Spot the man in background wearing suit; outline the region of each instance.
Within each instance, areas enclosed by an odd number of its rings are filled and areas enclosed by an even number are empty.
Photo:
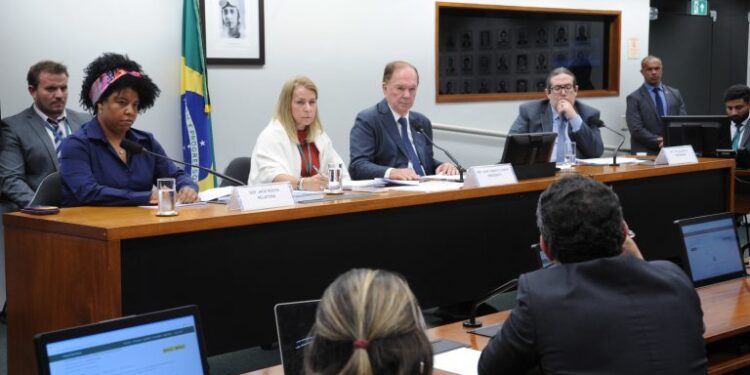
[[[0,214],[14,211],[28,205],[41,181],[49,174],[58,170],[58,160],[56,147],[64,138],[90,119],[91,116],[65,108],[68,95],[68,77],[67,68],[62,64],[50,61],[41,61],[31,67],[27,75],[28,91],[33,99],[33,104],[28,108],[13,116],[4,119],[0,127]],[[1,297],[4,301],[4,267],[1,268],[0,277],[3,293]],[[3,244],[2,227],[0,227],[0,248]],[[4,247],[0,253],[4,263]]]
[[[611,188],[588,177],[575,174],[563,178],[546,189],[539,198],[537,209],[537,222],[542,250],[556,265],[521,275],[518,283],[517,304],[497,335],[490,341],[482,353],[478,365],[479,374],[524,374],[527,370],[537,367],[546,374],[707,374],[707,364],[703,334],[703,320],[700,301],[691,281],[679,267],[668,261],[644,262],[634,241],[628,237],[629,229],[624,220],[619,200]]]
[[[595,158],[601,156],[603,152],[603,144],[599,128],[590,124],[600,117],[599,111],[576,100],[578,89],[577,82],[574,74],[566,68],[562,67],[553,70],[547,77],[545,93],[548,99],[526,103],[519,107],[519,113],[510,130],[509,134],[548,132],[556,132],[558,136],[550,161],[563,162],[565,150],[572,142],[576,142],[577,156],[585,158]]]
[[[425,116],[410,110],[415,100],[419,79],[417,69],[412,65],[403,61],[395,61],[386,65],[383,77],[382,88],[385,98],[374,106],[360,112],[350,133],[350,163],[349,170],[352,179],[388,178],[398,180],[418,180],[421,175],[444,174],[454,175],[458,173],[457,168],[451,163],[443,163],[434,158],[432,146],[424,135],[413,129],[419,129],[432,139],[431,121]]]
[[[736,151],[739,149],[750,149],[750,132],[746,132],[750,110],[750,88],[743,84],[737,84],[728,88],[724,95],[724,99],[727,115],[732,124],[730,128],[732,144],[732,149]]]
[[[663,133],[661,117],[676,115],[687,115],[684,103],[679,91],[675,88],[665,85],[662,81],[663,72],[661,59],[654,56],[646,56],[641,63],[641,73],[644,78],[644,84],[627,97],[626,120],[631,136],[631,153],[644,152],[651,154],[658,154],[663,145]]]

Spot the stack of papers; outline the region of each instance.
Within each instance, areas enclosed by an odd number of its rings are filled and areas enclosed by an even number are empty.
[[[297,190],[293,190],[292,193],[294,200],[296,203],[315,200],[319,200],[325,198],[325,193],[322,191],[313,191]]]

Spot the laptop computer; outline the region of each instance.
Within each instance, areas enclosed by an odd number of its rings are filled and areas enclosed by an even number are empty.
[[[139,315],[129,316],[78,327],[70,328],[36,335],[35,340],[39,374],[44,375],[131,374],[209,374],[197,305],[182,307]]]
[[[301,301],[275,304],[274,308],[280,355],[285,375],[298,375],[303,374],[304,364],[304,348],[312,342],[312,338],[310,333],[315,321],[316,312],[320,300],[310,300],[306,301]]]
[[[747,276],[740,248],[739,240],[736,232],[733,214],[728,213],[717,214],[675,221],[682,240],[683,249],[682,254],[683,267],[692,280],[696,287],[704,286],[718,282]]]

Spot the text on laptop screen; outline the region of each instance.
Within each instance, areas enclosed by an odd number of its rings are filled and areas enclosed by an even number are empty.
[[[50,343],[46,347],[51,375],[115,374],[203,374],[202,359],[193,316],[185,316],[147,324]]]
[[[682,226],[682,229],[693,281],[698,281],[735,272],[742,271],[744,265],[740,258],[738,244],[733,222],[731,218],[723,218],[718,220],[686,225]]]

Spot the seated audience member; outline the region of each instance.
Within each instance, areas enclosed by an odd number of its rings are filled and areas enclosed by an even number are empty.
[[[600,157],[603,152],[603,144],[599,128],[589,123],[593,119],[599,119],[600,113],[594,108],[576,100],[578,88],[575,76],[568,68],[556,68],[547,76],[545,92],[547,99],[522,104],[519,108],[519,114],[508,133],[513,134],[547,132],[554,132],[558,134],[557,142],[550,161],[563,162],[565,150],[571,143],[576,141],[577,157],[592,158]]]
[[[382,88],[385,98],[374,106],[361,111],[356,117],[354,125],[350,133],[350,163],[349,170],[353,179],[389,178],[399,180],[418,180],[422,175],[443,174],[454,175],[458,174],[457,168],[451,163],[444,163],[434,158],[432,146],[426,138],[411,128],[418,126],[431,138],[432,130],[430,119],[421,114],[410,110],[414,103],[419,81],[418,72],[414,66],[404,61],[395,61],[387,64],[384,70]]]
[[[51,61],[41,61],[30,67],[27,77],[28,90],[33,100],[33,104],[16,115],[6,118],[0,128],[0,181],[2,189],[0,196],[0,212],[11,212],[28,205],[42,180],[48,175],[59,170],[58,158],[59,146],[63,139],[91,119],[90,115],[66,108],[68,93],[68,73],[65,65]]]
[[[731,122],[730,133],[731,133],[732,149],[736,151],[750,148],[750,132],[747,132],[748,120],[750,112],[750,89],[747,85],[741,84],[737,84],[728,88],[724,95],[725,106],[727,115]]]
[[[338,277],[326,290],[319,305],[312,331],[313,340],[305,353],[305,367],[308,374],[330,375],[337,374],[363,375],[368,374],[411,375],[432,373],[433,359],[432,347],[427,337],[420,308],[406,281],[396,274],[382,270],[354,269]]]
[[[537,212],[541,248],[556,266],[521,275],[518,283],[517,305],[500,331],[488,344],[482,353],[478,366],[479,374],[524,374],[527,370],[538,367],[546,374],[706,374],[706,357],[700,301],[691,281],[679,267],[668,261],[644,262],[635,243],[627,236],[628,226],[624,221],[618,198],[610,187],[588,177],[573,175],[563,178],[546,189],[539,198]]]
[[[151,133],[132,128],[138,114],[153,106],[160,90],[141,69],[139,64],[123,55],[108,53],[95,59],[85,70],[85,75],[79,102],[95,116],[62,143],[60,170],[62,185],[62,202],[63,206],[102,205],[120,206],[131,205],[143,205],[156,202],[156,192],[151,191],[158,178],[171,177],[176,179],[179,201],[189,203],[198,200],[197,186],[184,171],[178,168],[170,161],[143,153],[131,153],[121,146],[121,141],[125,139],[135,142],[155,153],[165,155],[165,151]]]
[[[329,137],[323,130],[317,108],[318,90],[315,84],[307,77],[300,76],[289,79],[283,86],[277,104],[276,112],[271,121],[259,135],[252,153],[250,174],[248,184],[256,184],[287,181],[297,190],[324,190],[327,186],[327,178],[319,173],[327,174],[327,163],[339,163],[343,165],[343,160],[335,150]],[[349,174],[343,169],[346,178]]]

